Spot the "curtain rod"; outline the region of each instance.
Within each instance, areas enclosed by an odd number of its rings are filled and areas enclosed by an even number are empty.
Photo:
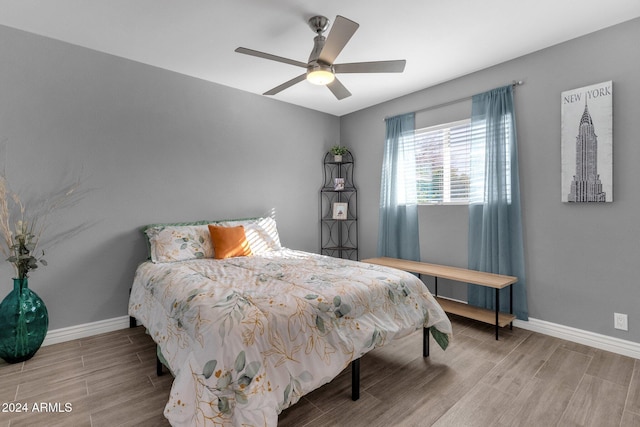
[[[440,108],[458,103],[472,99],[473,95],[442,103],[427,107],[414,111],[414,113],[428,111],[432,109]],[[512,87],[523,85],[525,81],[519,80],[514,80],[511,84]],[[396,115],[392,116],[388,116],[383,119],[387,120],[388,118],[398,116]],[[397,115],[402,115],[401,113]]]

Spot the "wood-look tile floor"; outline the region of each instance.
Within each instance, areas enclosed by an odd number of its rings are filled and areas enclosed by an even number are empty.
[[[280,415],[279,426],[367,426],[499,426],[578,426],[617,427],[640,426],[640,360],[627,357],[516,328],[512,331],[503,328],[499,342],[495,340],[491,327],[452,316],[454,339],[449,349],[443,353],[432,340],[430,358],[421,358],[422,335],[421,331],[364,356],[361,362],[361,398],[355,402],[350,399],[351,376],[349,368],[330,383],[307,395]],[[142,326],[44,347],[30,361],[12,365],[0,362],[0,427],[33,426],[168,426],[162,414],[173,381],[169,373],[157,378],[155,371],[155,347]],[[17,413],[11,403],[27,403],[29,412]],[[43,403],[55,412],[33,412],[33,405]]]

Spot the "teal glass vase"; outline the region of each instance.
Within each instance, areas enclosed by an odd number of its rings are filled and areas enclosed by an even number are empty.
[[[25,361],[33,357],[42,344],[47,333],[48,327],[48,311],[42,299],[34,292],[28,288],[28,278],[14,278],[14,289],[4,299],[0,304],[0,358],[9,363],[17,363]]]

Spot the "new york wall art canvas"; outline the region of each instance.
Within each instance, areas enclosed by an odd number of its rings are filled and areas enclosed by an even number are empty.
[[[561,97],[561,117],[562,129],[561,133],[562,201],[570,203],[604,203],[613,201],[613,140],[612,99],[613,95],[612,80],[589,86],[562,92]]]

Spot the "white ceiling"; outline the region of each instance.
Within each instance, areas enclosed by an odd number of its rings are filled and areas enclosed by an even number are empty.
[[[338,14],[359,23],[360,27],[337,59],[336,63],[400,59],[408,60],[403,74],[343,74],[338,77],[353,95],[341,101],[336,100],[329,90],[304,81],[276,95],[275,99],[339,116],[467,74],[576,37],[640,16],[640,0],[540,0],[530,1],[506,0],[396,0],[390,1],[342,0],[144,0],[0,0],[0,24],[239,89],[260,94],[300,74],[301,68],[236,53],[234,49],[240,46],[306,62],[313,45],[314,34],[306,24],[309,17],[322,14],[332,21]]]

